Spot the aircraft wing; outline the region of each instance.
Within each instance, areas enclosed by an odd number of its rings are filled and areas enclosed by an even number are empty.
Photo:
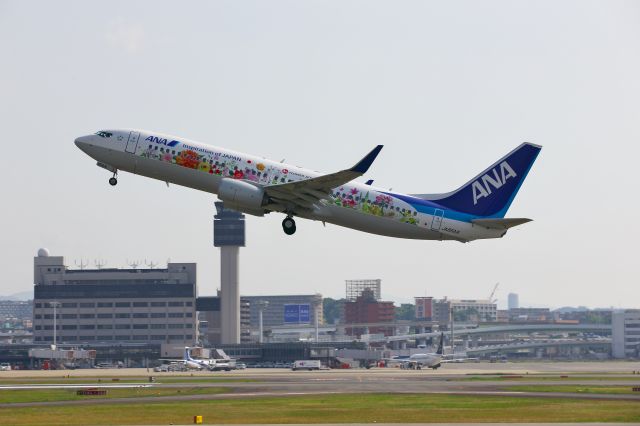
[[[323,199],[327,199],[333,188],[340,186],[364,174],[369,168],[381,150],[384,145],[378,145],[361,160],[351,168],[305,180],[263,187],[266,193],[276,205],[280,205],[283,210],[293,210],[296,208],[311,209],[314,204]]]

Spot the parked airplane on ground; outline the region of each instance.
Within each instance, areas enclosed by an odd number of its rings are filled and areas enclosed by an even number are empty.
[[[293,216],[326,222],[375,234],[410,239],[472,241],[478,239],[501,238],[509,228],[531,221],[523,218],[503,218],[541,149],[536,145],[525,142],[455,191],[444,194],[401,194],[373,186],[371,181],[360,183],[353,180],[365,174],[383,147],[379,145],[353,167],[330,174],[322,174],[294,166],[158,133],[136,130],[102,130],[93,135],[79,137],[75,141],[77,146],[113,174],[109,181],[111,185],[117,185],[117,172],[121,170],[216,194],[228,208],[258,216],[273,212],[280,212],[286,215],[282,223],[284,232],[290,236],[297,230]]]
[[[432,368],[434,370],[440,367],[442,363],[447,362],[443,360],[443,356],[444,350],[443,351],[444,334],[441,334],[439,345],[436,353],[419,353],[408,356],[397,356],[392,358],[384,359],[387,363],[394,363],[392,362],[401,363],[401,368],[414,369],[422,369],[422,367]]]

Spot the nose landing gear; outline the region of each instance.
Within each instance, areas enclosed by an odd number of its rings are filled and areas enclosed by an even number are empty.
[[[289,216],[288,216],[283,220],[282,224],[283,230],[287,235],[293,235],[296,231],[296,226],[295,222],[293,218]]]
[[[117,170],[113,175],[108,181],[111,186],[113,186],[117,185]]]

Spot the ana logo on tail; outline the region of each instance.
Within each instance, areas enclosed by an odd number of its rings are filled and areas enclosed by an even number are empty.
[[[480,198],[487,197],[492,194],[492,187],[497,190],[504,185],[509,178],[514,178],[517,176],[515,172],[507,162],[503,161],[499,166],[499,173],[497,168],[492,169],[490,173],[485,174],[478,180],[474,181],[472,185],[473,202],[475,206]]]

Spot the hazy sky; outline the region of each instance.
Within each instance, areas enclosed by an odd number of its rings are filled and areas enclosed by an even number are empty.
[[[319,292],[330,297],[344,296],[344,279],[382,278],[384,298],[408,302],[415,296],[486,298],[497,281],[501,306],[508,292],[519,292],[521,305],[640,307],[637,242],[640,238],[637,164],[640,153],[640,2],[602,1],[242,1],[215,2],[103,1],[0,1],[0,129],[5,143],[1,163],[0,254],[0,295],[29,290],[33,284],[33,258],[40,246],[65,257],[69,267],[81,259],[106,261],[111,268],[133,261],[197,261],[200,294],[212,294],[219,285],[219,253],[212,245],[213,195],[123,173],[116,188],[108,186],[109,174],[73,145],[74,138],[104,128],[140,128],[163,132],[328,172],[350,166],[378,143],[386,146],[366,176],[395,191],[425,193],[451,191],[525,140],[545,146],[507,216],[534,218],[534,222],[511,230],[504,239],[469,243],[398,240],[300,219],[294,237],[283,235],[280,214],[247,218],[247,247],[241,250],[241,292],[248,295]]]

